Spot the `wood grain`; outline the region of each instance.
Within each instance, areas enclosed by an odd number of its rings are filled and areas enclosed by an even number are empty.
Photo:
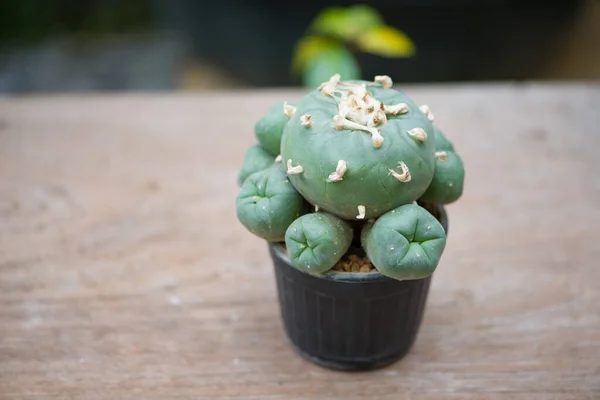
[[[464,197],[449,207],[450,233],[447,248],[434,278],[425,318],[414,349],[403,361],[373,373],[347,374],[324,370],[299,358],[287,344],[279,318],[273,273],[265,243],[245,231],[235,217],[236,176],[244,151],[253,141],[253,123],[278,99],[296,100],[302,93],[294,91],[233,92],[198,95],[113,95],[7,98],[0,100],[0,398],[13,399],[437,399],[600,399],[600,245],[600,184],[599,85],[512,85],[406,87],[402,89],[435,112],[437,124],[452,138],[468,169]]]

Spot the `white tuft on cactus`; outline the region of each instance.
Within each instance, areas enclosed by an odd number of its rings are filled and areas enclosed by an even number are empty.
[[[397,103],[399,104],[391,105],[386,105],[384,106],[384,110],[385,114],[389,114],[393,115],[404,114],[408,112],[409,110],[408,105],[405,103]]]
[[[364,219],[366,214],[366,209],[364,205],[358,205],[357,210],[358,208],[358,215],[355,217],[358,219]]]
[[[435,157],[441,162],[446,161],[448,156],[446,151],[439,151],[435,153]]]
[[[287,103],[289,102],[285,101],[283,107],[284,114],[289,118],[291,118],[296,111],[296,107],[293,106]]]
[[[311,115],[309,114],[305,114],[300,117],[300,119],[301,125],[308,128],[312,126],[312,122]]]
[[[408,167],[404,162],[400,161],[397,168],[401,169],[402,173],[399,173],[393,170],[394,169],[389,169],[389,174],[395,178],[399,181],[405,183],[409,182],[411,180],[411,176]]]
[[[429,105],[424,104],[419,107],[419,110],[426,115],[428,119],[432,122],[434,121],[434,116],[429,107],[427,106]]]
[[[375,83],[382,84],[383,89],[388,89],[392,88],[393,84],[392,80],[389,76],[385,75],[377,75],[379,76],[375,76],[374,81]]]
[[[327,181],[330,182],[338,182],[343,180],[343,177],[347,170],[347,165],[345,160],[339,160],[336,167],[336,170],[329,175]]]
[[[418,127],[419,128],[414,128],[410,130],[407,132],[408,134],[416,139],[421,142],[425,142],[427,139],[427,134],[423,129]]]
[[[292,175],[303,173],[303,167],[300,165],[298,165],[294,167],[292,165],[292,161],[290,158],[287,162],[287,174]]]

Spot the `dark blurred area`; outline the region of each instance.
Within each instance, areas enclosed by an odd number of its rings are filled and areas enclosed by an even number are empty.
[[[300,86],[300,80],[289,72],[294,46],[312,20],[325,7],[358,4],[350,1],[316,1],[288,2],[269,0],[230,0],[208,1],[180,0],[98,0],[88,1],[52,0],[5,0],[0,3],[0,93],[18,93],[147,90],[216,90],[240,87]],[[387,23],[404,31],[415,43],[418,50],[415,58],[389,59],[363,54],[357,56],[365,77],[386,73],[399,82],[412,83],[552,79],[597,79],[600,75],[600,15],[598,3],[590,1],[444,0],[380,0],[367,2],[379,11]]]

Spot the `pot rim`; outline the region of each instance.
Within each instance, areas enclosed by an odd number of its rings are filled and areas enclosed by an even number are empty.
[[[289,267],[303,274],[326,280],[332,281],[354,283],[363,283],[384,281],[388,280],[393,281],[399,281],[399,280],[387,277],[378,271],[357,273],[353,272],[342,272],[329,270],[321,274],[311,274],[293,267],[285,250],[283,242],[268,242],[269,246],[273,249],[273,253]],[[447,233],[448,230],[448,220],[446,211],[444,205],[437,205],[440,215],[440,222]]]

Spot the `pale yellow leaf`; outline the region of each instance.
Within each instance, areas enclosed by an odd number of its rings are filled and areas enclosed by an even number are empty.
[[[416,51],[415,46],[411,39],[403,32],[391,26],[379,26],[364,32],[356,38],[355,42],[358,48],[365,52],[381,56],[393,58],[402,57],[411,57]]]
[[[314,20],[309,30],[318,34],[338,38],[345,41],[354,39],[362,32],[383,25],[383,21],[378,12],[370,6],[364,5],[356,5],[347,8],[333,7],[324,10]]]

